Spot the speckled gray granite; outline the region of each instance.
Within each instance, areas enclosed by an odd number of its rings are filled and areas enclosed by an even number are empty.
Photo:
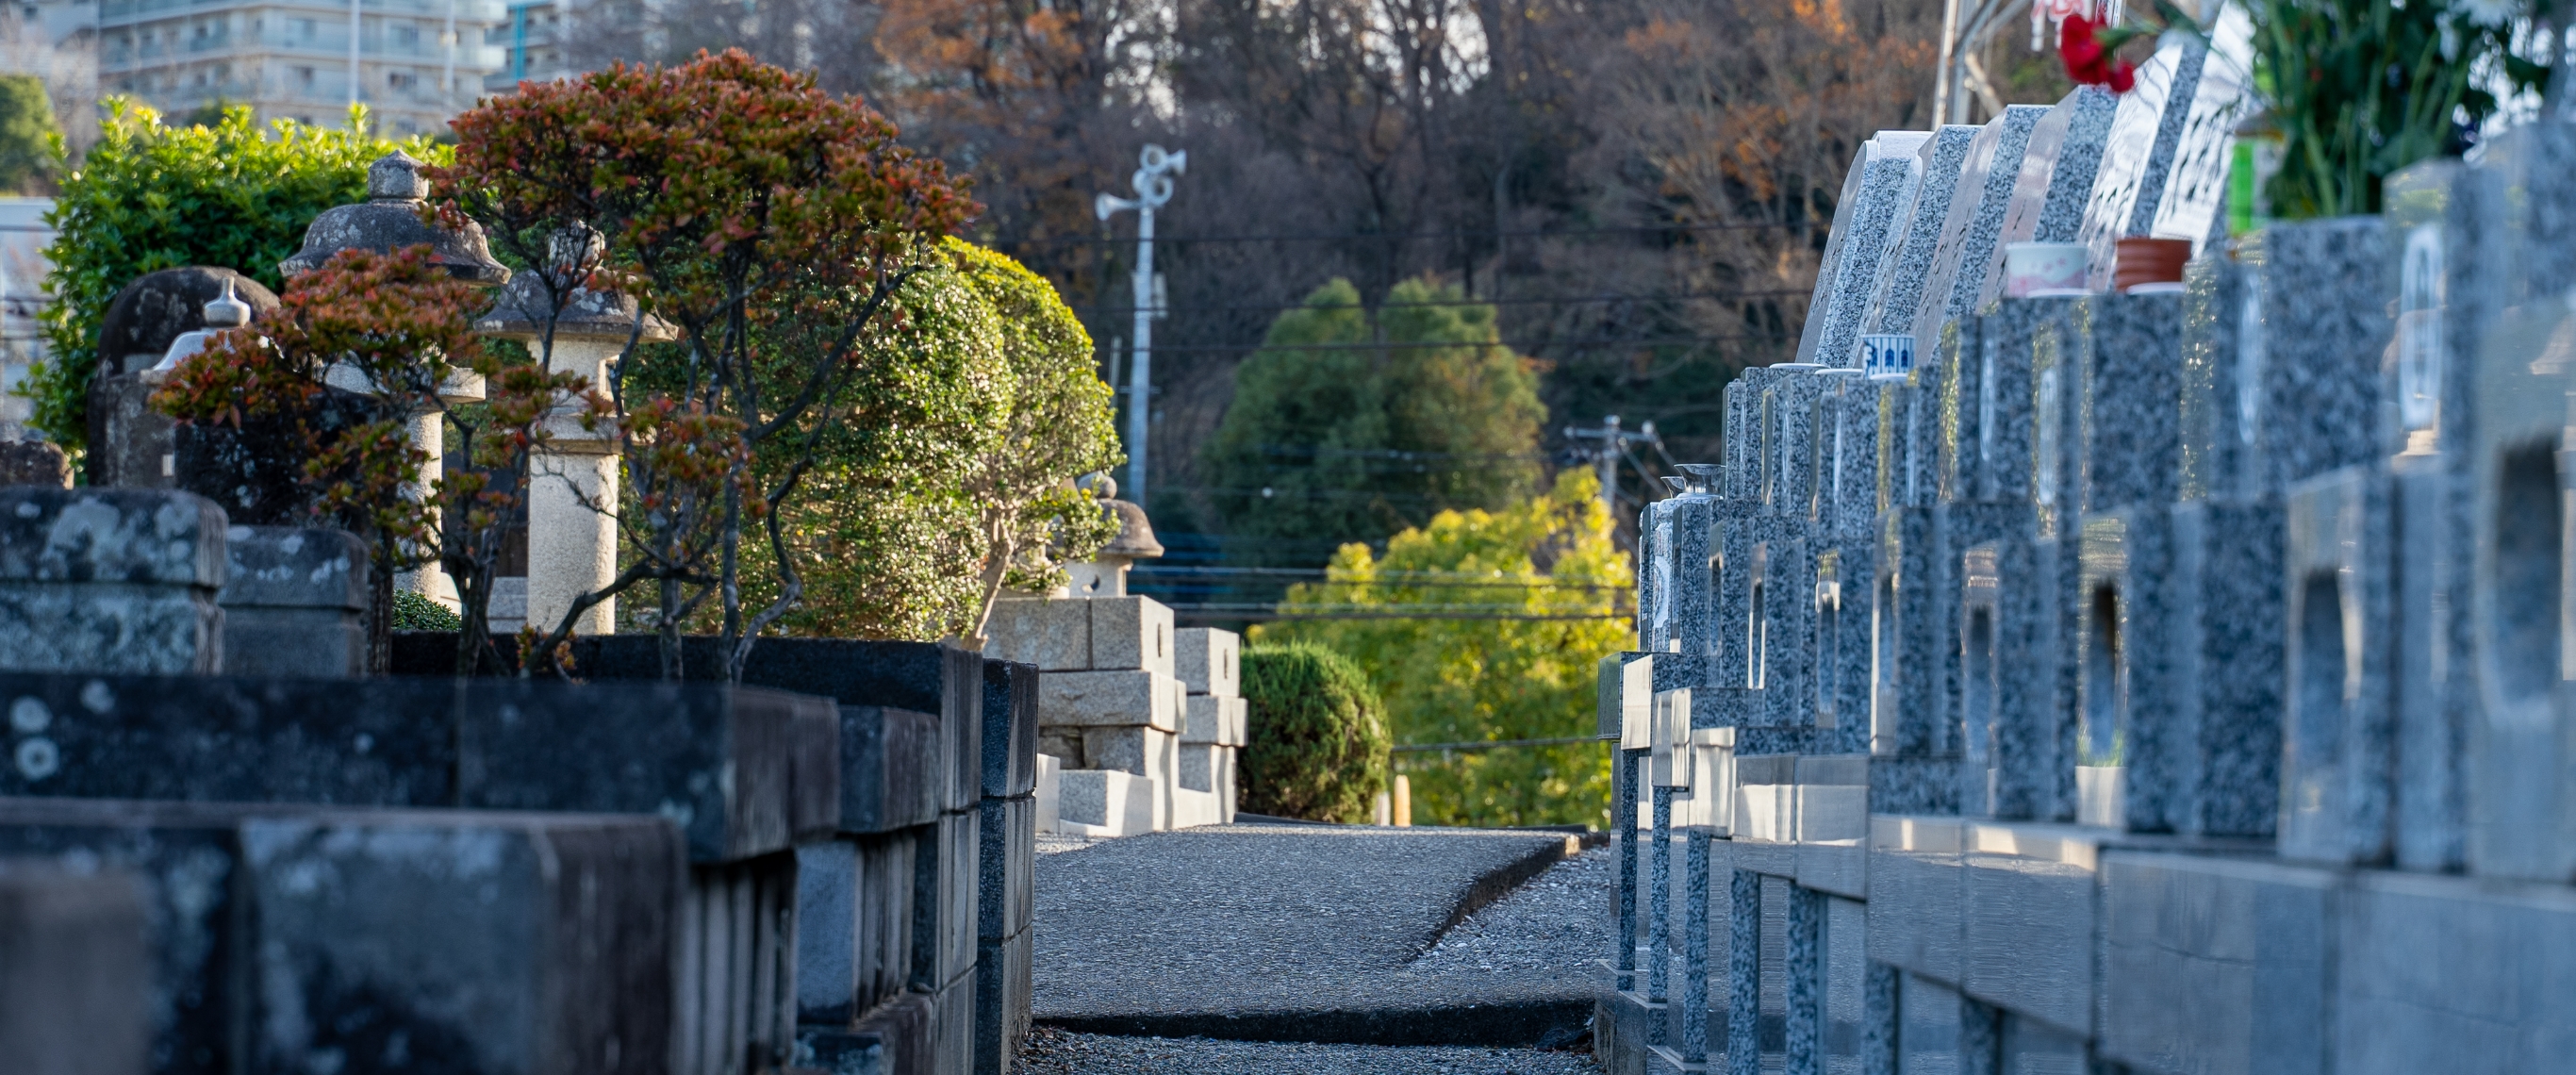
[[[1287,1042],[1248,1042],[1199,1038],[1121,1037],[1077,1033],[1042,1026],[1034,1028],[1013,1071],[1027,1075],[1277,1075],[1292,1072],[1302,1075],[1595,1075],[1602,1070],[1587,1051],[1456,1047],[1398,1047]]]
[[[2131,233],[2200,240],[2225,234],[2224,209],[2234,130],[2252,106],[2246,81],[2252,70],[2252,24],[2237,9],[2227,9],[2213,29],[2187,115],[2182,118],[2163,195],[2153,209],[2153,217],[2142,223],[2133,215]],[[2141,202],[2140,215],[2148,208]]]
[[[1890,238],[1889,254],[1881,260],[1861,325],[1866,333],[1910,330],[1934,266],[1951,203],[1961,188],[1962,175],[1981,128],[1967,125],[1943,125],[1916,150],[1920,174],[1897,218],[1897,233]]]
[[[2296,483],[2287,497],[2287,603],[2283,614],[2292,636],[2285,653],[2284,805],[2278,835],[2280,852],[2287,858],[2340,864],[2385,861],[2392,849],[2390,775],[2396,767],[2396,734],[2388,699],[2394,684],[2394,595],[2398,565],[2393,559],[2392,481],[2382,467],[2350,467]]]
[[[2390,266],[2383,224],[2376,216],[2275,224],[2264,230],[2262,275],[2263,375],[2267,391],[2264,412],[2257,417],[2258,447],[2271,463],[2266,482],[2273,488],[2375,456],[2382,398],[2382,367],[2394,328],[2386,307],[2384,275]]]
[[[1857,340],[1884,261],[1899,233],[1903,212],[1923,174],[1923,164],[1917,153],[1931,137],[1929,132],[1882,131],[1866,143],[1847,176],[1843,200],[1838,203],[1835,222],[1797,359],[1842,368],[1858,366]]]
[[[2003,295],[2002,261],[2007,247],[2019,242],[2075,242],[2089,202],[2117,105],[2117,96],[2099,86],[2079,86],[2034,126],[2021,161],[2019,175],[1979,289],[1967,309],[1980,310]]]
[[[1942,227],[1921,302],[1911,328],[1918,341],[1918,352],[1928,352],[1939,343],[1944,324],[1972,314],[1984,289],[1986,274],[1998,255],[1998,244],[2033,130],[2051,109],[2034,105],[2011,105],[1981,129],[1969,152]]]
[[[1592,1008],[1606,936],[1566,937],[1554,970],[1487,971],[1438,954],[1435,944],[1450,927],[1554,863],[1566,850],[1565,834],[1459,829],[1231,825],[1134,836],[1037,859],[1033,1017],[1039,1022],[1084,1032],[1374,1044],[1555,1045],[1579,1039]]]

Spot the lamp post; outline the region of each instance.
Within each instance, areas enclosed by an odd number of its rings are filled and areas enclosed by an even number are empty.
[[[1138,212],[1138,252],[1132,286],[1134,347],[1128,389],[1129,498],[1141,505],[1146,499],[1147,440],[1150,411],[1150,324],[1161,313],[1162,296],[1153,267],[1154,212],[1169,201],[1174,191],[1174,177],[1186,172],[1186,151],[1167,151],[1158,145],[1146,144],[1140,155],[1140,166],[1130,179],[1137,196],[1134,200],[1103,192],[1095,200],[1095,213],[1104,223],[1117,211],[1132,209]]]

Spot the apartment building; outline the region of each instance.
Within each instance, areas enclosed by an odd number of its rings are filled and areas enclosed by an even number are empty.
[[[388,134],[435,132],[486,92],[486,80],[504,67],[502,50],[487,42],[492,30],[507,19],[502,0],[353,0],[344,4],[318,0],[97,0],[100,91],[132,95],[174,115],[217,102],[250,104],[263,120],[284,117],[336,127],[354,102],[366,105]]]

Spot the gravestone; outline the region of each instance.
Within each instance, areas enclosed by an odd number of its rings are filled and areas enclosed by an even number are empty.
[[[1820,265],[1796,361],[1834,366],[1857,365],[1851,353],[1884,257],[1902,221],[1899,215],[1924,174],[1917,152],[1930,135],[1924,132],[1882,131],[1862,145],[1847,176]]]
[[[1932,274],[1952,201],[1961,195],[1967,164],[1982,128],[1963,125],[1943,125],[1919,146],[1920,175],[1897,219],[1897,231],[1890,241],[1890,254],[1881,261],[1862,324],[1864,333],[1910,330]],[[1966,190],[1967,198],[1979,197],[1982,190]]]
[[[2117,239],[2150,235],[2172,175],[2210,51],[2197,42],[2164,42],[2137,70],[2135,88],[2119,96],[2094,187],[2075,240],[2089,248],[2087,287],[2096,292],[2110,289],[2116,269]],[[2166,237],[2197,238],[2197,233]]]
[[[97,372],[88,391],[86,475],[88,485],[99,487],[170,488],[173,483],[174,422],[149,405],[149,397],[158,386],[140,375],[161,361],[173,342],[185,333],[207,329],[205,306],[223,296],[229,282],[234,296],[250,306],[253,326],[277,313],[279,298],[258,282],[231,269],[193,266],[149,272],[120,289],[102,320]]]
[[[1968,153],[1933,255],[1922,300],[1911,327],[1921,353],[1935,353],[1942,344],[1944,325],[1976,312],[1990,271],[1998,262],[2003,227],[2036,126],[2052,111],[2043,106],[2011,105],[1981,128]],[[1889,331],[1904,331],[1892,322]]]
[[[1968,309],[1981,310],[2004,294],[2003,256],[2010,245],[2023,242],[2065,243],[2077,241],[2117,108],[2119,98],[2103,87],[2079,86],[2033,126],[2000,230]]]

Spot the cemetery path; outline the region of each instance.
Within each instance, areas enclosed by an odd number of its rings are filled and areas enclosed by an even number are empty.
[[[1584,1037],[1607,936],[1602,918],[1610,881],[1605,850],[1565,859],[1576,843],[1564,834],[1526,831],[1281,825],[1237,825],[1134,836],[1038,857],[1033,1014],[1037,1022],[1075,1033],[1052,1036],[1065,1050],[1171,1059],[1161,1066],[1119,1062],[1101,1071],[1223,1071],[1247,1041],[1333,1044],[1356,1058],[1370,1046],[1566,1046]],[[1515,1048],[1537,1067],[1483,1065],[1467,1048],[1455,1069],[1426,1054],[1393,1069],[1362,1065],[1347,1070],[1555,1071],[1539,1060],[1571,1056]],[[1336,1050],[1303,1049],[1242,1070],[1341,1070],[1317,1059]]]

